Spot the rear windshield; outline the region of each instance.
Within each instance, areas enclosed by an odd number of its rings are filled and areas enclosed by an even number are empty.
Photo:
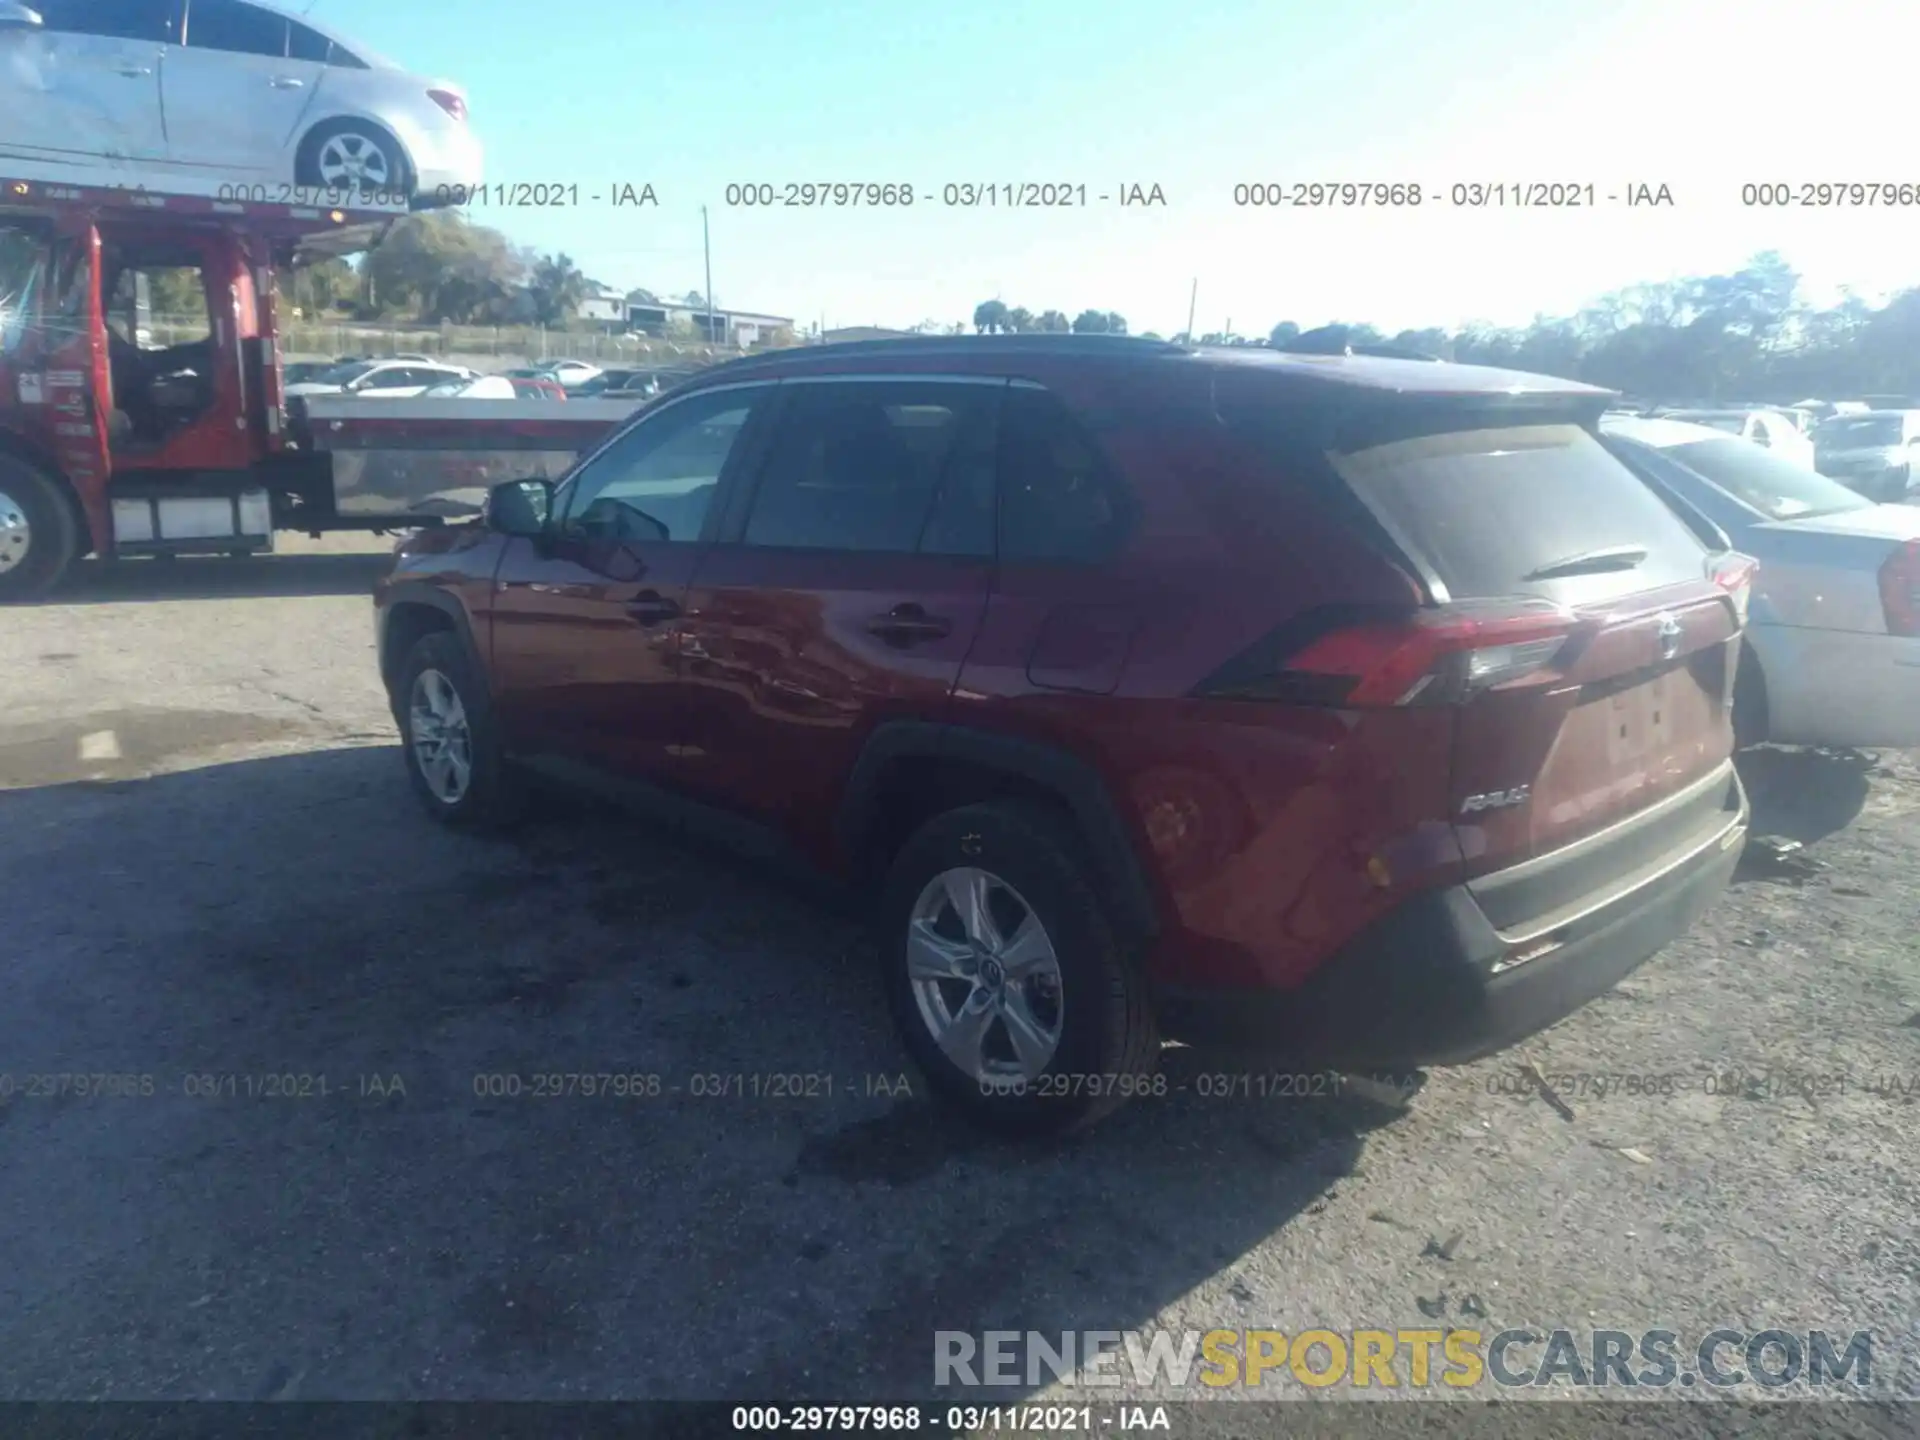
[[[1900,444],[1902,436],[1902,417],[1897,415],[1839,416],[1824,422],[1814,434],[1818,445],[1834,448],[1850,448]]]
[[[1494,428],[1424,428],[1376,444],[1328,453],[1334,468],[1401,544],[1428,562],[1455,599],[1535,594],[1576,606],[1702,577],[1705,548],[1672,510],[1579,424],[1541,422]]]
[[[1705,440],[1669,447],[1664,453],[1773,521],[1839,513],[1873,506],[1874,502],[1832,480],[1761,447],[1735,440]]]

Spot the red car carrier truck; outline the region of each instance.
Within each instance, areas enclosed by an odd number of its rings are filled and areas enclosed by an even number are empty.
[[[288,400],[280,382],[278,279],[304,262],[366,250],[405,209],[403,205],[264,203],[223,199],[211,184],[206,194],[63,183],[0,167],[0,602],[30,599],[50,591],[84,556],[251,554],[272,549],[274,531],[406,531],[475,512],[488,483],[518,474],[553,474],[635,408],[634,400],[357,399],[349,395]],[[155,344],[147,326],[148,295],[161,272],[173,272],[169,293],[200,293],[206,325],[179,343]]]

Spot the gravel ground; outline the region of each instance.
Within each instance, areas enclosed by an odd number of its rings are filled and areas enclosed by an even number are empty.
[[[0,1076],[0,1398],[931,1398],[933,1331],[1366,1327],[1599,1328],[1873,1330],[1876,1391],[1920,1397],[1920,1241],[1913,1162],[1920,1130],[1920,768],[1911,757],[1761,752],[1752,765],[1759,828],[1803,843],[1785,856],[1755,844],[1735,886],[1700,926],[1609,996],[1511,1056],[1435,1075],[1403,1110],[1355,1100],[1202,1099],[1202,1058],[1170,1055],[1173,1089],[1064,1146],[1010,1148],[961,1132],[916,1096],[851,920],[749,867],[583,807],[559,806],[512,843],[448,835],[416,812],[373,669],[368,544],[328,542],[265,560],[95,569],[58,603],[6,612],[0,639],[8,702],[0,718]],[[560,1072],[636,1076],[629,1098],[487,1096],[488,1078]],[[27,1077],[52,1073],[138,1076],[130,1096],[29,1095]],[[756,1097],[753,1076],[810,1076],[811,1098]],[[1593,1077],[1671,1077],[1641,1094]],[[261,1093],[279,1075],[307,1077],[298,1096]],[[1704,1408],[1663,1404],[1656,1430]],[[1237,1424],[1224,1401],[1204,1424]]]

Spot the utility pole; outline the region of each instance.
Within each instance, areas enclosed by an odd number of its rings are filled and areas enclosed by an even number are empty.
[[[1187,340],[1190,345],[1196,342],[1193,330],[1197,300],[1197,276],[1192,283],[1188,323],[1186,329]]]
[[[716,344],[714,329],[714,300],[711,282],[711,269],[710,242],[708,220],[708,209],[704,204],[701,208],[703,229],[703,253],[705,265],[705,293],[707,316],[706,332],[709,345]]]

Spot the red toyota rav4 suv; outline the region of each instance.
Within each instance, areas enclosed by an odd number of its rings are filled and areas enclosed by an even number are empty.
[[[447,822],[501,820],[531,773],[572,779],[810,862],[877,895],[884,984],[909,1051],[939,1092],[994,1124],[1027,1130],[1079,1123],[1146,1089],[1163,1036],[1350,1071],[1467,1062],[1557,1021],[1684,931],[1728,881],[1747,825],[1746,799],[1731,763],[1730,699],[1753,562],[1708,548],[1594,438],[1607,392],[1542,377],[1423,361],[1185,347],[1109,337],[970,337],[799,348],[719,366],[647,406],[565,476],[494,487],[485,520],[405,540],[377,594],[381,661],[415,788]]]

